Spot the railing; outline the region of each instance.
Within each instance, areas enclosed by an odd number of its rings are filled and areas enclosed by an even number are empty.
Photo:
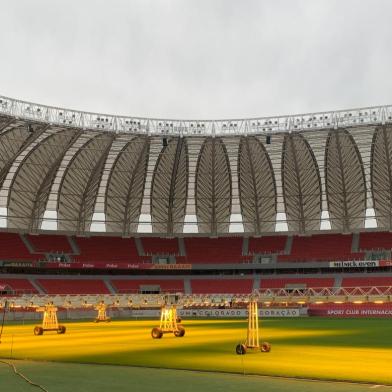
[[[213,136],[217,135],[258,134],[271,134],[279,132],[287,132],[333,128],[350,127],[364,125],[376,125],[392,123],[392,105],[375,106],[356,109],[329,111],[303,114],[239,119],[215,120],[189,120],[148,118],[133,116],[124,116],[94,113],[43,105],[24,101],[2,96],[0,96],[0,114],[14,117],[33,122],[49,123],[54,125],[85,129],[155,135],[178,135],[182,136],[195,135],[205,135]]]
[[[176,292],[178,296],[178,305],[186,307],[213,307],[223,305],[236,307],[237,304],[245,304],[251,299],[255,299],[266,305],[276,304],[281,305],[287,305],[298,304],[302,305],[335,302],[333,303],[363,303],[367,302],[382,303],[392,302],[392,286],[370,286],[366,287],[327,287],[305,288],[269,288],[258,290],[248,294],[221,293],[211,294],[190,294],[186,295]],[[38,306],[52,300],[58,306],[63,306],[69,308],[82,308],[85,300],[90,308],[94,303],[98,303],[103,299],[118,307],[141,306],[161,306],[164,302],[165,294],[169,294],[166,290],[165,293],[155,294],[85,294],[81,295],[73,294],[61,294],[57,295],[51,294],[39,294],[16,296],[9,295],[0,297],[0,310],[6,300],[10,304],[15,302],[15,307],[31,307],[31,303]],[[128,302],[131,298],[133,303]]]

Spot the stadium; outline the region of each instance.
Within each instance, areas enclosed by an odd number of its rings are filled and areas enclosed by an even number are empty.
[[[129,376],[143,384],[147,379],[162,391],[174,389],[179,382],[214,391],[217,383],[229,390],[263,387],[282,390],[365,390],[371,385],[392,385],[389,363],[392,358],[392,233],[392,105],[299,115],[230,120],[191,121],[142,118],[82,112],[0,97],[0,283],[2,320],[0,357],[27,372],[36,383],[55,386],[61,390],[107,390],[101,378],[116,379],[120,391]],[[152,339],[150,332],[166,314],[162,309],[171,304],[187,334]],[[270,343],[271,352],[236,353],[236,345],[247,337],[247,327]],[[65,330],[38,329],[50,303]],[[18,382],[1,368],[8,390],[18,390]],[[256,303],[256,325],[250,326],[250,313],[249,303]],[[241,378],[237,375],[277,376],[270,379]],[[324,384],[333,380],[363,384]],[[314,384],[293,379],[321,380]],[[181,373],[180,368],[200,373]],[[105,306],[96,319],[100,303]]]

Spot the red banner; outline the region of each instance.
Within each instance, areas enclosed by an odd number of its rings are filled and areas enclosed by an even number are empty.
[[[388,266],[392,266],[392,261],[390,260],[380,260],[379,262],[379,266],[381,267]]]
[[[191,269],[193,265],[189,264],[163,264],[141,263],[93,263],[71,262],[49,262],[41,265],[41,266],[46,268],[65,269],[126,269],[133,269],[148,270],[152,269],[159,270],[178,270]]]
[[[356,304],[351,303],[343,304],[336,304],[331,303],[327,304],[313,304],[309,305],[308,310],[309,316],[332,317],[350,318],[355,317],[362,317],[366,318],[371,317],[392,317],[392,303],[384,303],[376,304],[372,303]]]

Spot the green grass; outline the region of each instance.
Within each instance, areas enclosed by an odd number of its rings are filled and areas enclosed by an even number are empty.
[[[131,367],[70,364],[47,362],[13,361],[19,370],[33,381],[43,386],[50,392],[105,392],[110,391],[121,392],[125,391],[150,392],[171,392],[175,391],[188,392],[261,392],[367,392],[372,386],[361,384],[354,384],[323,382],[253,376],[246,376],[231,374],[210,373]],[[14,375],[10,369],[0,363],[0,390],[6,392],[25,392],[40,391]]]
[[[392,321],[387,319],[343,319],[299,318],[297,319],[273,319],[263,320],[261,331],[263,338],[272,344],[272,351],[268,353],[253,352],[243,356],[236,355],[234,350],[237,343],[243,340],[246,334],[246,322],[242,320],[185,320],[186,335],[182,338],[176,338],[172,335],[166,335],[160,340],[151,340],[150,331],[157,321],[114,321],[108,324],[95,324],[91,322],[65,323],[67,330],[66,335],[58,335],[50,332],[42,336],[34,336],[32,332],[33,325],[6,325],[4,329],[3,342],[0,346],[0,357],[10,357],[12,344],[12,358],[69,362],[140,366],[213,371],[335,380],[345,380],[375,383],[392,384]]]

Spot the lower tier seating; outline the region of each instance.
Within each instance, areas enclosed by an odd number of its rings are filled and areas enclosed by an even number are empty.
[[[126,280],[112,279],[111,282],[114,288],[120,293],[135,293],[144,291],[148,291],[151,286],[156,286],[160,288],[160,292],[167,292],[171,293],[178,292],[184,292],[184,283],[182,279],[173,279],[169,280],[159,279],[155,279]]]
[[[192,293],[196,294],[203,293],[225,293],[242,294],[251,293],[253,288],[253,279],[192,279],[191,281]]]
[[[375,277],[370,276],[366,277],[361,277],[353,278],[349,277],[347,278],[343,278],[341,286],[344,287],[379,287],[392,286],[392,277]]]
[[[260,284],[260,289],[277,288],[314,288],[327,287],[329,288],[334,287],[335,278],[303,278],[299,277],[297,278],[292,278],[270,279],[261,279]]]
[[[49,294],[109,294],[110,292],[105,284],[103,280],[93,279],[95,280],[63,279],[38,279],[37,282],[44,291]]]
[[[38,291],[28,279],[18,278],[13,279],[7,278],[2,278],[0,275],[0,285],[8,286],[13,290],[11,291],[16,291],[20,293],[38,293]]]

